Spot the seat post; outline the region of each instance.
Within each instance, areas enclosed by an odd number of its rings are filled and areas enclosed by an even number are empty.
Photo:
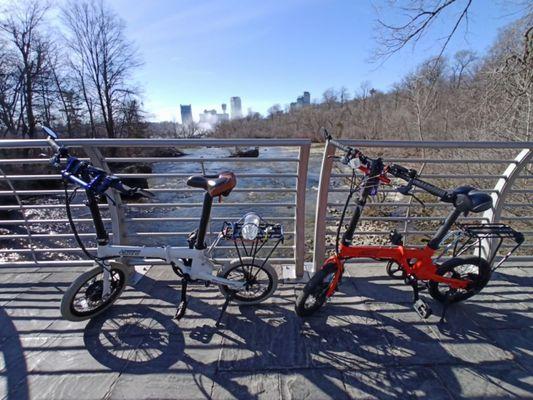
[[[207,247],[205,243],[205,237],[210,217],[211,209],[213,201],[213,198],[207,191],[204,196],[202,211],[199,226],[198,233],[195,245],[195,249],[202,250]]]

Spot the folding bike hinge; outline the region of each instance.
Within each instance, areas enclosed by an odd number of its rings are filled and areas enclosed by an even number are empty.
[[[188,302],[187,299],[187,287],[189,280],[190,279],[186,276],[185,275],[181,282],[182,283],[181,292],[181,296],[180,301],[177,307],[177,310],[175,315],[175,319],[179,321],[185,314],[186,312]]]
[[[225,313],[230,302],[234,297],[237,291],[229,290],[229,292],[225,299],[225,301],[223,305],[220,313],[215,325],[217,327],[219,327],[223,316]]]

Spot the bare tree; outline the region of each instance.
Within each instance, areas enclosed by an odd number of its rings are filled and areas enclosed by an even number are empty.
[[[83,0],[69,3],[62,11],[63,19],[68,31],[66,37],[72,56],[72,61],[80,80],[80,85],[83,89],[85,100],[91,120],[94,118],[92,99],[93,95],[98,105],[99,115],[104,123],[107,136],[113,138],[121,135],[116,122],[120,110],[124,110],[124,100],[136,94],[136,89],[127,83],[132,71],[140,65],[137,51],[124,35],[125,27],[123,21],[109,8],[102,1],[88,0]]]
[[[472,68],[475,64],[478,58],[474,51],[466,50],[461,50],[456,53],[453,58],[453,63],[451,67],[452,73],[451,80],[452,78],[452,83],[456,88],[460,88],[465,78],[471,77],[473,76],[473,72]]]
[[[0,20],[0,30],[13,49],[22,86],[22,91],[19,100],[20,107],[25,110],[25,118],[22,122],[23,134],[27,134],[30,138],[34,137],[36,124],[34,102],[37,89],[37,84],[43,73],[48,55],[50,43],[40,30],[45,15],[49,7],[47,2],[35,0],[31,0],[20,3],[14,3],[4,11],[5,17]]]
[[[468,22],[469,10],[472,4],[473,0],[410,0],[406,1],[390,0],[389,4],[394,8],[398,10],[401,15],[405,16],[405,20],[401,23],[397,24],[390,23],[381,18],[377,20],[378,28],[378,41],[379,47],[376,52],[377,58],[387,58],[402,49],[409,43],[416,44],[431,28],[434,23],[452,9],[458,10],[457,17],[451,20],[449,30],[445,37],[438,58],[442,55],[450,41],[457,31],[461,24]]]
[[[16,66],[16,58],[6,50],[8,46],[0,41],[0,125],[2,128],[2,137],[10,133],[15,135],[21,126],[22,119],[21,110],[19,106],[22,84],[23,86],[22,78]]]

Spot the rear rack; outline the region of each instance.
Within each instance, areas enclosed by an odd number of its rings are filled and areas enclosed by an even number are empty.
[[[458,224],[460,229],[459,238],[455,241],[454,246],[453,255],[457,256],[472,248],[477,248],[477,252],[481,258],[483,247],[483,241],[489,240],[491,252],[488,256],[487,262],[492,265],[499,250],[504,241],[513,241],[514,245],[508,253],[499,261],[497,265],[492,268],[493,271],[500,267],[524,242],[524,235],[505,224],[501,223],[488,223],[484,224],[468,223]]]
[[[284,230],[282,224],[271,224],[261,218],[256,237],[252,240],[247,240],[243,238],[242,230],[244,223],[244,217],[238,221],[232,223],[224,221],[220,237],[223,239],[233,241],[239,259],[243,264],[242,257],[252,257],[253,260],[258,259],[259,254],[265,245],[270,241],[276,241],[270,250],[262,260],[262,265],[264,265],[274,252],[280,243],[284,243]]]

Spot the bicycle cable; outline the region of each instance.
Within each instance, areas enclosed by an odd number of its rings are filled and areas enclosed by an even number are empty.
[[[349,194],[344,205],[340,220],[337,229],[335,248],[336,253],[338,253],[339,242],[341,229],[342,228],[347,209],[351,199],[354,193],[359,189],[360,185],[355,182],[357,178],[355,169],[352,169],[352,176],[350,182],[350,189]]]
[[[101,260],[97,257],[93,255],[87,250],[80,237],[72,216],[71,207],[71,201],[75,198],[78,188],[78,187],[75,188],[72,194],[69,195],[68,190],[68,184],[64,179],[63,181],[65,196],[66,212],[70,227],[74,235],[76,241],[82,251],[87,257],[100,264]]]

